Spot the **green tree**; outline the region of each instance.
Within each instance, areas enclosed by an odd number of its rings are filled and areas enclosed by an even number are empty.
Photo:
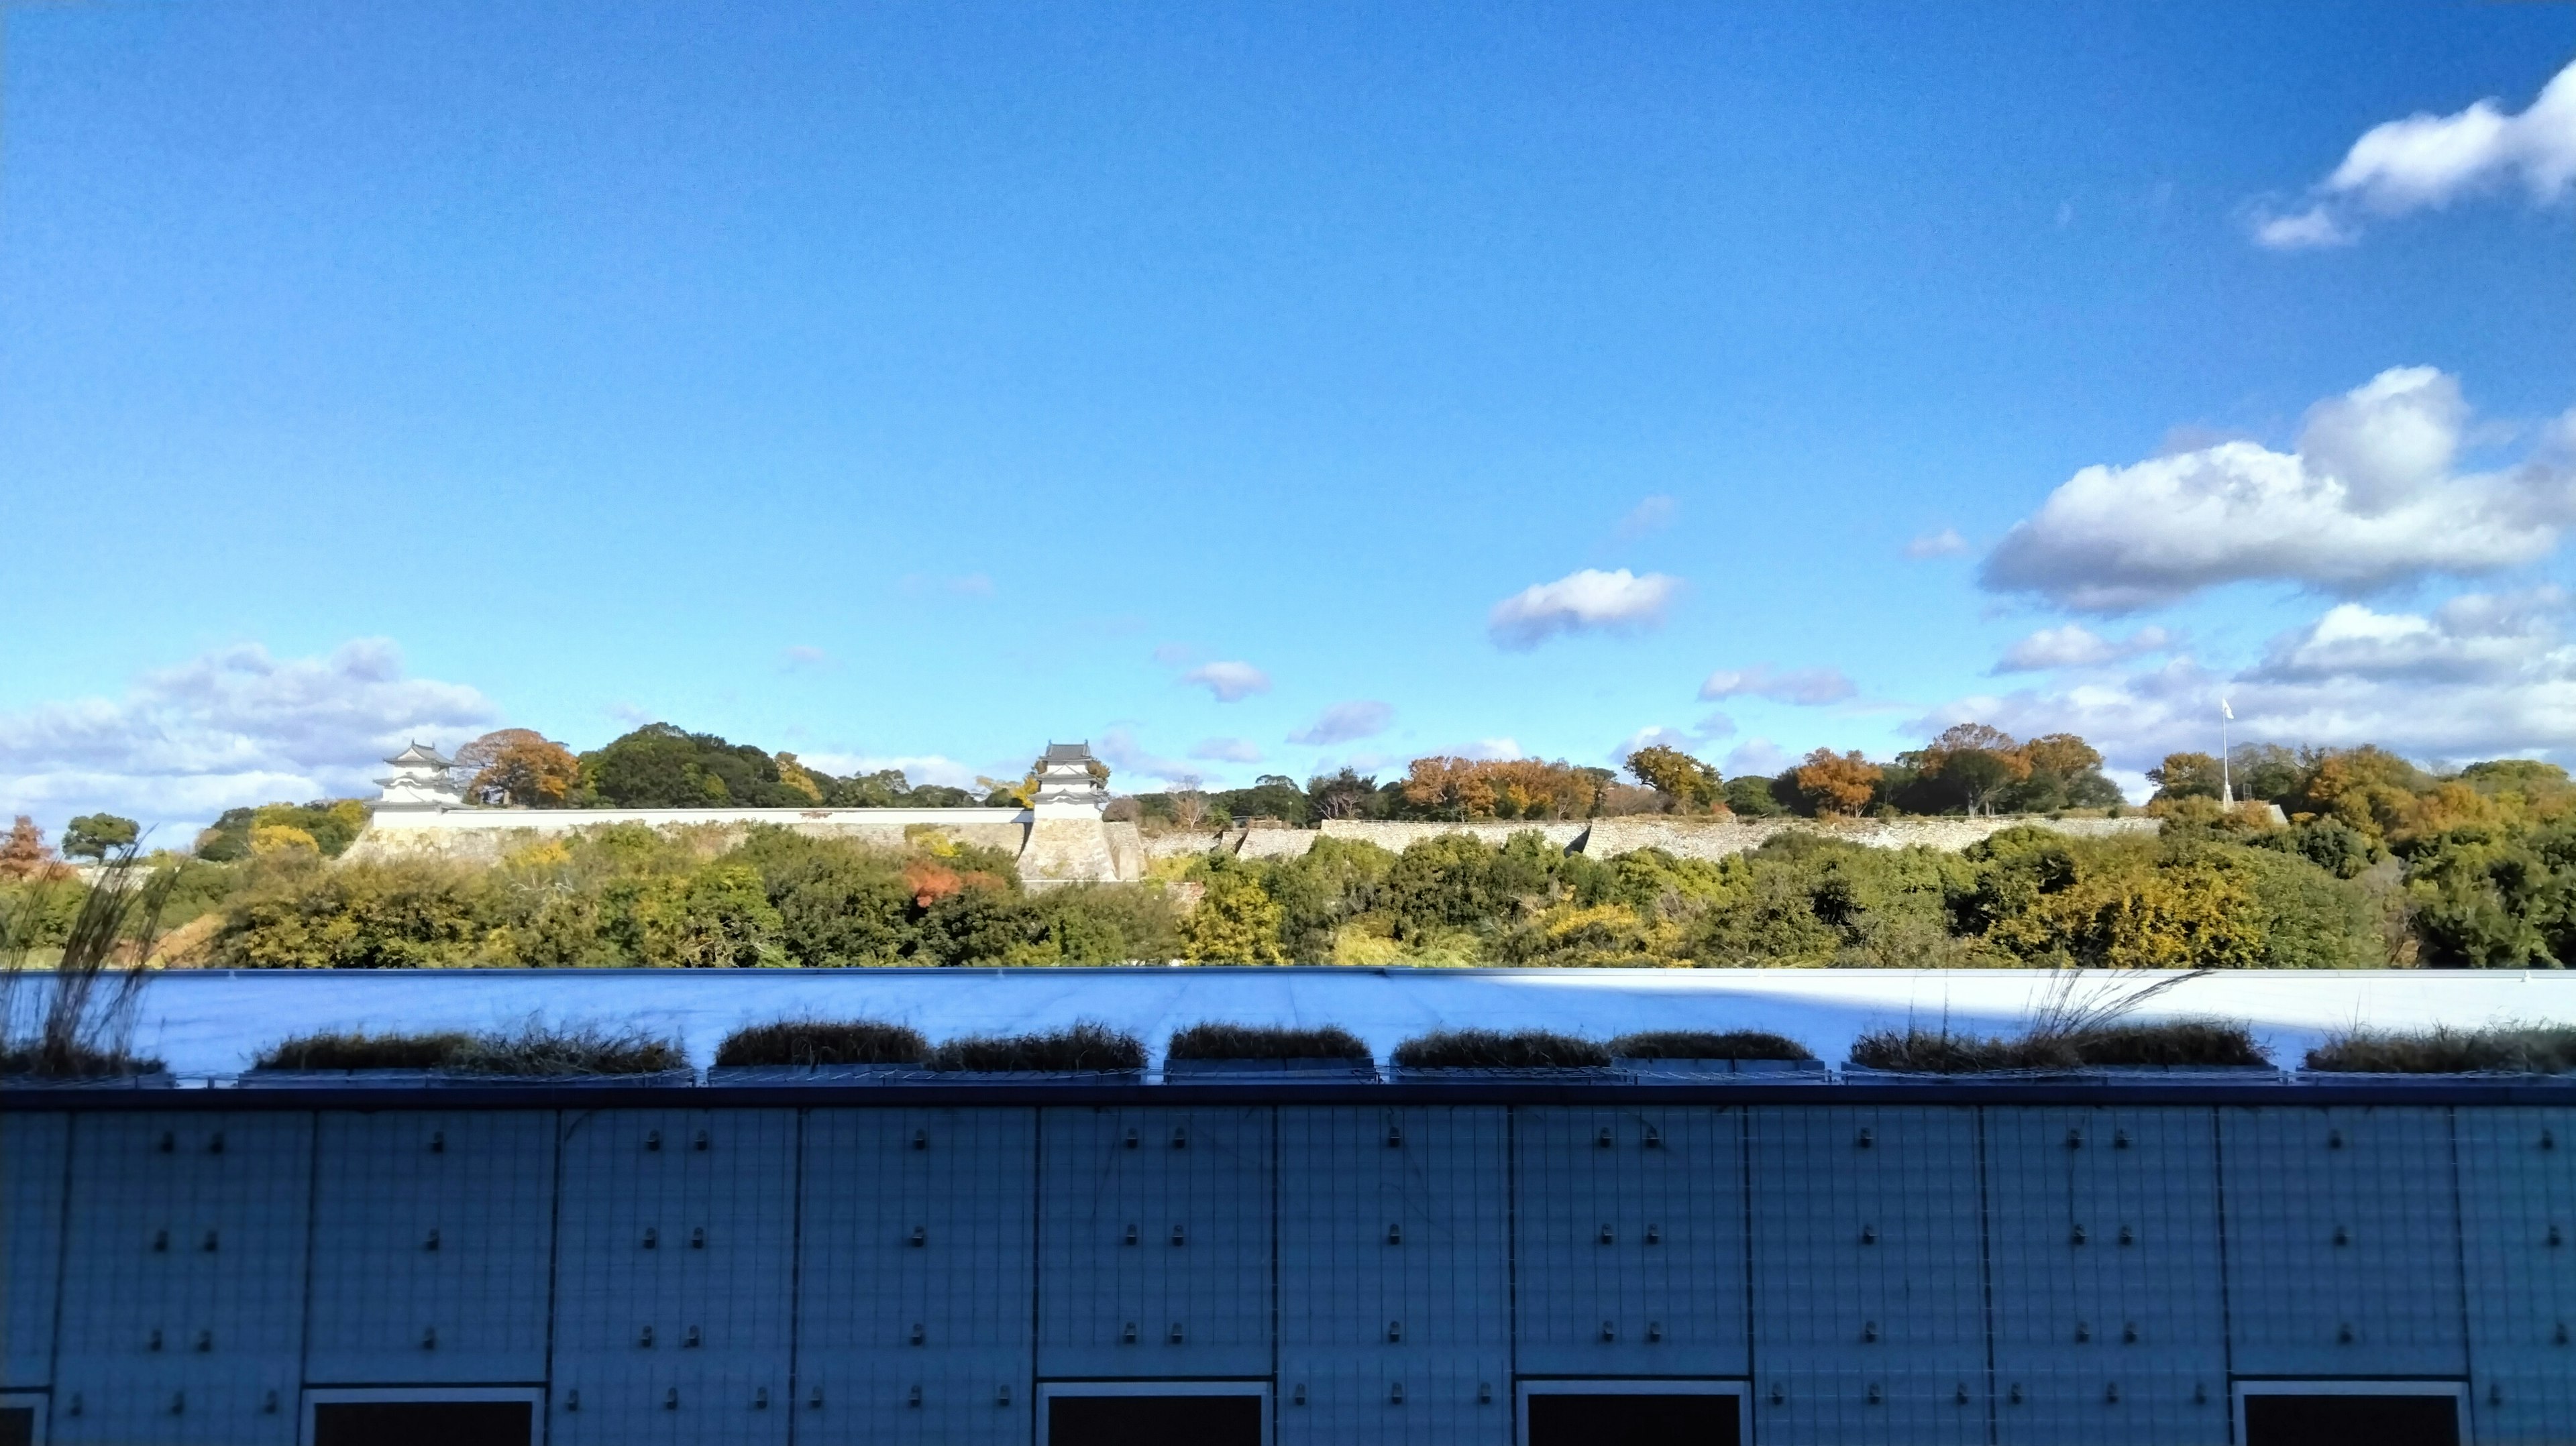
[[[666,723],[654,723],[633,731],[579,758],[585,798],[600,805],[625,808],[754,807],[806,807],[815,802],[814,796],[783,781],[776,761],[757,747],[733,744],[715,735],[690,733]]]
[[[73,818],[66,829],[61,842],[61,853],[68,858],[102,859],[110,853],[133,846],[139,838],[139,825],[133,820],[102,812]]]
[[[1681,812],[1704,812],[1720,803],[1722,779],[1714,767],[1678,749],[1658,744],[1634,750],[1627,759],[1627,769],[1638,782],[1673,799]]]
[[[2168,801],[2189,797],[2219,798],[2221,791],[2221,772],[2219,761],[2212,755],[2200,752],[2179,752],[2166,755],[2161,764],[2146,771],[2147,780],[2156,785],[2155,799]]]
[[[1287,963],[1280,944],[1280,927],[1285,913],[1252,872],[1217,855],[1212,861],[1198,905],[1181,918],[1178,930],[1184,958],[1200,962],[1251,964]]]
[[[680,967],[742,967],[787,962],[780,941],[784,921],[765,893],[758,871],[747,863],[719,860],[680,878],[662,880],[643,897],[637,910],[643,963]]]

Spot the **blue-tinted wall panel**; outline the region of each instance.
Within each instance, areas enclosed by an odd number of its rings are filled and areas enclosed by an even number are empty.
[[[1772,1446],[1983,1441],[1986,1437],[1985,1354],[1977,1114],[1957,1107],[1758,1107],[1750,1109],[1756,1437]]]
[[[550,1440],[557,1446],[635,1442],[784,1442],[790,1368],[798,1119],[785,1110],[596,1109],[563,1111],[552,1383],[556,1397]]]
[[[57,1113],[0,1113],[0,1388],[43,1386],[50,1376],[61,1247],[70,1117]]]
[[[1518,1366],[1523,1374],[1742,1377],[1747,1369],[1747,1238],[1742,1111],[1719,1107],[1532,1106],[1515,1111]]]
[[[422,1382],[541,1382],[545,1377],[552,1256],[557,1118],[552,1111],[324,1112],[318,1122],[308,1383],[350,1385]]]
[[[1028,1441],[1032,1420],[1036,1114],[1028,1108],[814,1109],[806,1120],[801,1256],[797,1436],[800,1446],[842,1443],[899,1446]]]
[[[2576,1441],[2576,1108],[2489,1108],[2452,1111],[2458,1153],[2464,1257],[2467,1269],[2467,1320],[2477,1438],[2488,1446],[2539,1446]]]
[[[1998,1439],[2009,1446],[2071,1442],[2192,1445],[2225,1439],[2229,1413],[2214,1115],[2206,1109],[2162,1108],[1994,1108],[1984,1111]]]
[[[2220,1112],[2233,1369],[2245,1375],[2458,1375],[2466,1368],[2449,1112],[2438,1108],[2229,1107]]]
[[[1040,1126],[1038,1370],[1045,1377],[1269,1376],[1272,1369],[1272,1109],[1258,1107],[1124,1108],[1046,1108]]]
[[[79,1116],[72,1132],[70,1206],[53,1439],[57,1442],[282,1443],[293,1440],[302,1344],[312,1116],[287,1110],[233,1113],[95,1113]]]
[[[1277,1433],[1282,1446],[1304,1443],[1504,1443],[1511,1430],[1511,1295],[1506,1113],[1501,1107],[1288,1108],[1279,1110],[1279,1382],[1284,1400]]]

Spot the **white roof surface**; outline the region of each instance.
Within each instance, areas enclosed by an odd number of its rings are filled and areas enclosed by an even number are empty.
[[[281,1037],[323,1030],[411,1031],[509,1026],[539,1015],[553,1022],[630,1023],[677,1035],[700,1066],[732,1028],[785,1017],[876,1018],[914,1025],[931,1038],[1048,1028],[1094,1018],[1139,1035],[1157,1057],[1172,1030],[1202,1021],[1342,1026],[1361,1036],[1382,1060],[1402,1040],[1438,1027],[1543,1028],[1600,1036],[1658,1028],[1765,1029],[1791,1036],[1832,1062],[1866,1029],[1911,1023],[1998,1034],[2020,1028],[2058,977],[2034,971],[1727,970],[1577,970],[1134,967],[1110,969],[379,971],[179,971],[158,975],[143,994],[135,1045],[182,1074],[229,1074]],[[2321,1037],[2358,1024],[2381,1028],[2576,1021],[2576,971],[2230,971],[2188,980],[2136,1009],[2135,1020],[2204,1014],[2245,1021],[2285,1067]],[[2157,976],[2091,973],[2086,985],[2124,989]]]

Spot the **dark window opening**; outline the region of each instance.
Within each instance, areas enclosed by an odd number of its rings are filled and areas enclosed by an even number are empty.
[[[2460,1446],[2459,1399],[2453,1395],[2332,1394],[2306,1395],[2250,1393],[2244,1398],[2248,1446]]]
[[[1737,1396],[1714,1394],[1580,1394],[1551,1392],[1529,1396],[1529,1446],[1740,1446],[1740,1408]]]
[[[315,1404],[314,1446],[532,1446],[532,1408],[526,1401],[448,1401],[426,1402],[378,1401]]]
[[[0,1446],[32,1446],[34,1435],[35,1412],[32,1407],[0,1407]]]
[[[1051,1446],[1260,1446],[1262,1439],[1262,1398],[1254,1394],[1214,1395],[1056,1395],[1049,1400],[1048,1437]]]

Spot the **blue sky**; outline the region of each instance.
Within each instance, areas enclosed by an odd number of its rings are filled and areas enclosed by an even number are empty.
[[[358,788],[382,743],[521,724],[586,748],[655,717],[847,766],[905,759],[918,777],[1016,769],[1047,738],[1091,737],[1137,785],[1188,771],[1217,782],[1467,749],[1603,762],[1655,727],[1735,770],[1822,745],[1889,753],[1960,717],[2094,736],[2126,771],[2203,740],[2225,692],[2247,737],[2393,744],[2426,759],[2576,752],[2576,652],[2563,643],[2564,534],[2576,512],[2576,86],[2576,9],[2531,4],[1851,5],[1123,8],[113,2],[8,9],[0,161],[0,576],[11,610],[0,684],[0,810],[200,820],[224,805]]]

